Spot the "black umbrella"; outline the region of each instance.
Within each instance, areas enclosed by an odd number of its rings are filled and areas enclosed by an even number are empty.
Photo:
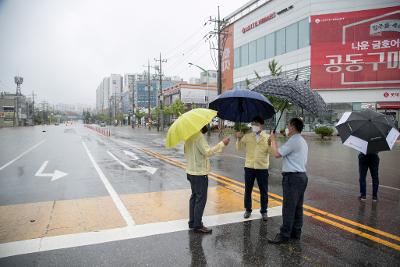
[[[265,94],[265,95],[274,96],[278,98],[294,104],[308,111],[313,114],[317,115],[321,115],[327,112],[327,108],[325,103],[318,93],[311,90],[308,84],[303,81],[291,80],[284,78],[275,78],[263,79],[250,86],[250,90]]]
[[[400,133],[393,127],[393,121],[390,117],[366,108],[366,110],[350,112],[345,112],[339,121],[336,126],[342,141],[344,145],[351,147],[365,154],[375,153],[380,151],[391,150],[393,147]]]
[[[218,111],[217,116],[222,119],[237,122],[251,122],[253,118],[257,116],[261,117],[265,119],[271,118],[275,113],[273,106],[270,102],[266,97],[259,93],[247,90],[242,89],[240,90],[230,90],[220,95],[213,101],[209,104],[209,108]]]

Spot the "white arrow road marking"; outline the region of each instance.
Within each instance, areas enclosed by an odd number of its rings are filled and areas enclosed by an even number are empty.
[[[137,168],[132,168],[127,165],[120,160],[109,151],[106,152],[115,160],[119,163],[126,169],[132,171],[146,171],[150,173],[150,174],[154,174],[157,170],[157,168],[149,167],[150,166],[139,165],[139,167]]]
[[[124,154],[130,157],[131,158],[133,159],[131,160],[137,160],[138,158],[135,153],[129,151],[123,150]]]
[[[14,159],[4,165],[0,167],[0,171],[1,170],[5,168],[13,163],[24,156],[25,155],[40,145],[45,142],[45,139],[43,140],[32,147],[30,148],[26,151],[21,154]]]
[[[42,165],[38,170],[35,175],[35,176],[42,177],[52,177],[51,181],[54,181],[63,177],[67,175],[68,174],[61,171],[55,170],[54,173],[43,173],[43,172],[46,167],[48,163],[48,161],[45,161]]]

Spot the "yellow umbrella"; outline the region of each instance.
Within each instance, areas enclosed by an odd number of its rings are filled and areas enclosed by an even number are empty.
[[[165,146],[168,148],[176,147],[175,146],[182,141],[185,141],[195,134],[199,132],[204,126],[211,122],[212,119],[217,115],[217,111],[209,109],[202,108],[198,108],[187,112],[181,115],[171,126],[168,131]]]

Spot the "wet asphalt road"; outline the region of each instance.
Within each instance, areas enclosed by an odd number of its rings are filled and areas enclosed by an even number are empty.
[[[184,171],[127,145],[126,141],[134,146],[143,147],[183,162],[182,146],[175,150],[164,150],[163,145],[163,136],[154,130],[132,129],[125,127],[112,127],[112,138],[101,136],[79,125],[67,126],[62,125],[13,129],[0,129],[0,167],[30,148],[40,143],[37,147],[0,171],[0,206],[47,201],[103,197],[109,194],[92,166],[82,143],[84,142],[118,194],[136,194],[189,188]],[[356,266],[360,265],[381,266],[400,266],[400,251],[305,215],[304,235],[301,241],[279,246],[271,245],[266,242],[266,237],[272,237],[279,229],[282,217],[272,217],[266,225],[259,220],[216,226],[212,235],[203,236],[184,231],[87,246],[41,252],[15,256],[0,259],[0,266],[139,266],[143,265],[158,266],[162,264],[180,266],[222,266],[258,266],[262,265],[283,266],[299,265],[316,266]],[[400,234],[400,179],[397,167],[400,161],[399,144],[394,151],[381,153],[380,178],[381,186],[379,194],[380,202],[372,204],[370,195],[365,203],[358,202],[357,153],[342,146],[338,140],[320,142],[308,137],[310,152],[308,168],[309,184],[306,194],[305,204],[341,217],[394,235],[398,238]],[[222,155],[212,158],[212,171],[243,183],[243,154],[235,153],[233,141]],[[280,161],[272,158],[269,183],[270,192],[281,195]],[[130,172],[111,158],[109,152],[125,162],[131,162],[130,167],[150,166],[157,168],[156,176],[144,171]],[[51,183],[51,177],[38,177],[34,175],[46,160],[48,164],[43,172],[61,171],[68,174]],[[370,231],[363,231],[399,246],[400,240],[386,237]],[[134,162],[124,150],[135,154],[139,159]],[[214,134],[208,141],[214,145],[219,139]],[[218,184],[210,178],[210,186]],[[363,229],[353,225],[352,229]]]
[[[313,207],[363,223],[374,226],[397,235],[400,235],[400,144],[396,145],[393,151],[387,151],[379,153],[380,159],[379,175],[380,179],[380,186],[378,194],[379,201],[376,205],[372,204],[372,182],[369,172],[367,176],[367,200],[364,204],[359,202],[357,198],[359,194],[358,173],[358,152],[342,145],[338,137],[322,141],[316,136],[305,136],[309,147],[309,156],[307,168],[309,179],[305,202]],[[235,138],[231,136],[231,142],[221,155],[212,158],[212,171],[226,176],[236,180],[244,182],[244,154],[235,150]],[[185,161],[183,154],[183,145],[179,145],[177,149],[167,150],[163,147],[164,139],[163,134],[158,134],[155,130],[149,131],[141,128],[134,130],[124,127],[113,127],[114,136],[121,138],[135,139],[136,132],[140,135],[140,142],[144,141],[142,145],[149,147],[163,154]],[[282,196],[281,160],[270,157],[270,163],[269,191]],[[216,133],[208,137],[209,145],[216,144],[220,139]],[[280,138],[281,143],[286,139]],[[379,220],[374,218],[379,216]]]

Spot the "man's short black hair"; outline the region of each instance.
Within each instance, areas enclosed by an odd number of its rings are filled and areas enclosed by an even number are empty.
[[[264,119],[262,117],[258,116],[254,117],[252,120],[252,122],[256,122],[262,125],[264,125]]]
[[[302,120],[299,118],[292,118],[289,122],[289,124],[295,128],[299,133],[301,133],[304,127],[304,125],[303,120]]]

